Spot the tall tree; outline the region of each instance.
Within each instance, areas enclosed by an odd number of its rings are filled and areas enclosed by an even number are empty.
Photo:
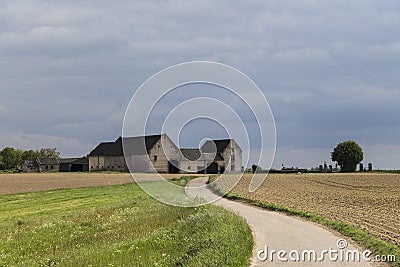
[[[340,143],[335,147],[333,152],[331,152],[331,157],[332,161],[336,161],[339,165],[341,168],[341,172],[354,172],[356,169],[357,164],[359,164],[363,159],[363,151],[361,147],[354,141],[353,140],[349,140]]]
[[[36,159],[38,155],[38,152],[37,152],[33,150],[25,150],[27,151],[23,151],[22,156],[22,161],[29,160],[31,161]]]
[[[2,160],[2,164],[4,169],[7,170],[17,169],[17,168],[21,167],[22,159],[22,150],[18,150],[11,147],[5,147],[0,153]]]
[[[35,152],[37,152],[37,157],[45,157],[56,158],[60,158],[60,153],[55,149],[57,148],[42,148]]]

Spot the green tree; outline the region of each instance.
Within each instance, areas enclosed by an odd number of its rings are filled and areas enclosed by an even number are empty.
[[[38,156],[38,152],[33,150],[25,150],[27,151],[23,151],[22,156],[22,161],[28,160],[31,161],[35,160]]]
[[[331,157],[332,161],[336,161],[341,168],[341,172],[354,172],[356,169],[357,164],[359,164],[363,159],[363,151],[361,147],[354,141],[350,140],[339,143],[334,149],[332,153],[331,151]]]
[[[58,158],[59,160],[60,156],[60,153],[55,149],[57,148],[42,148],[37,151],[36,150],[37,156],[38,157],[43,157]]]
[[[12,170],[21,167],[22,159],[22,150],[18,150],[11,147],[5,147],[0,153],[0,155],[2,159],[2,164],[4,169],[7,170]]]
[[[1,155],[1,151],[0,154],[0,170],[4,170],[5,168],[5,167],[2,160],[3,160]]]

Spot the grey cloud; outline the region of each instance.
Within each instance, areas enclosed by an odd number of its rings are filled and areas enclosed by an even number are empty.
[[[1,144],[7,144],[11,134],[48,136],[75,139],[82,144],[93,144],[104,139],[111,140],[120,133],[124,110],[133,92],[149,76],[165,67],[188,60],[213,60],[232,65],[249,75],[260,87],[269,100],[276,118],[279,146],[325,150],[342,138],[355,138],[366,145],[397,146],[400,122],[396,115],[400,113],[398,102],[399,97],[400,41],[397,31],[400,27],[399,2],[394,0],[320,1],[313,0],[291,1],[280,0],[239,3],[228,1],[121,1],[117,4],[107,1],[40,1],[34,2],[4,1],[0,5],[0,122],[8,128],[0,130]],[[27,145],[22,139],[13,139],[15,144]],[[297,156],[281,152],[286,157],[295,160]]]

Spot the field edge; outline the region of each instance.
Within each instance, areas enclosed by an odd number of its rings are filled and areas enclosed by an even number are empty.
[[[249,199],[233,193],[225,192],[218,187],[216,183],[209,183],[211,189],[217,193],[223,195],[224,198],[235,201],[238,201],[272,211],[283,213],[287,215],[299,217],[324,226],[337,232],[349,238],[362,247],[370,250],[375,255],[395,255],[397,261],[393,262],[387,262],[390,266],[396,267],[400,266],[400,248],[395,245],[375,237],[362,230],[359,229],[353,225],[340,221],[334,221],[307,211],[298,210],[272,203]],[[213,181],[215,179],[210,179],[209,182]]]

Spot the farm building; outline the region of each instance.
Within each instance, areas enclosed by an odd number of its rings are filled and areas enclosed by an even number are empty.
[[[223,173],[236,173],[241,172],[242,160],[242,151],[238,144],[232,139],[224,139],[222,140],[210,140],[204,143],[200,149],[181,149],[182,156],[180,162],[180,168],[182,172],[195,173],[206,173],[210,174]]]
[[[174,143],[166,134],[158,135],[119,138],[113,142],[107,142],[101,143],[89,153],[89,171],[121,171],[144,172],[175,173],[214,173],[237,172],[241,171],[242,152],[240,147],[233,139],[229,139],[208,141],[203,145],[201,149],[179,149]],[[125,154],[124,158],[123,144],[124,142]]]
[[[87,157],[84,157],[80,158],[64,158],[60,159],[60,164],[59,171],[62,172],[85,172],[89,171],[89,160]]]
[[[171,156],[177,154],[178,149],[166,134],[160,135],[143,136],[123,138],[119,137],[116,141],[101,143],[92,151],[88,154],[90,171],[102,171],[106,170],[113,171],[128,171],[128,167],[124,155],[122,141],[125,142],[127,150],[126,153],[126,158],[131,169],[136,172],[151,172],[151,166],[148,166],[149,159],[157,172],[166,173],[173,173],[177,171],[172,161],[172,156],[169,162],[163,148],[172,150]]]
[[[22,166],[22,170],[25,172],[59,172],[59,160],[56,158],[47,158],[39,157],[32,161],[25,161]]]

